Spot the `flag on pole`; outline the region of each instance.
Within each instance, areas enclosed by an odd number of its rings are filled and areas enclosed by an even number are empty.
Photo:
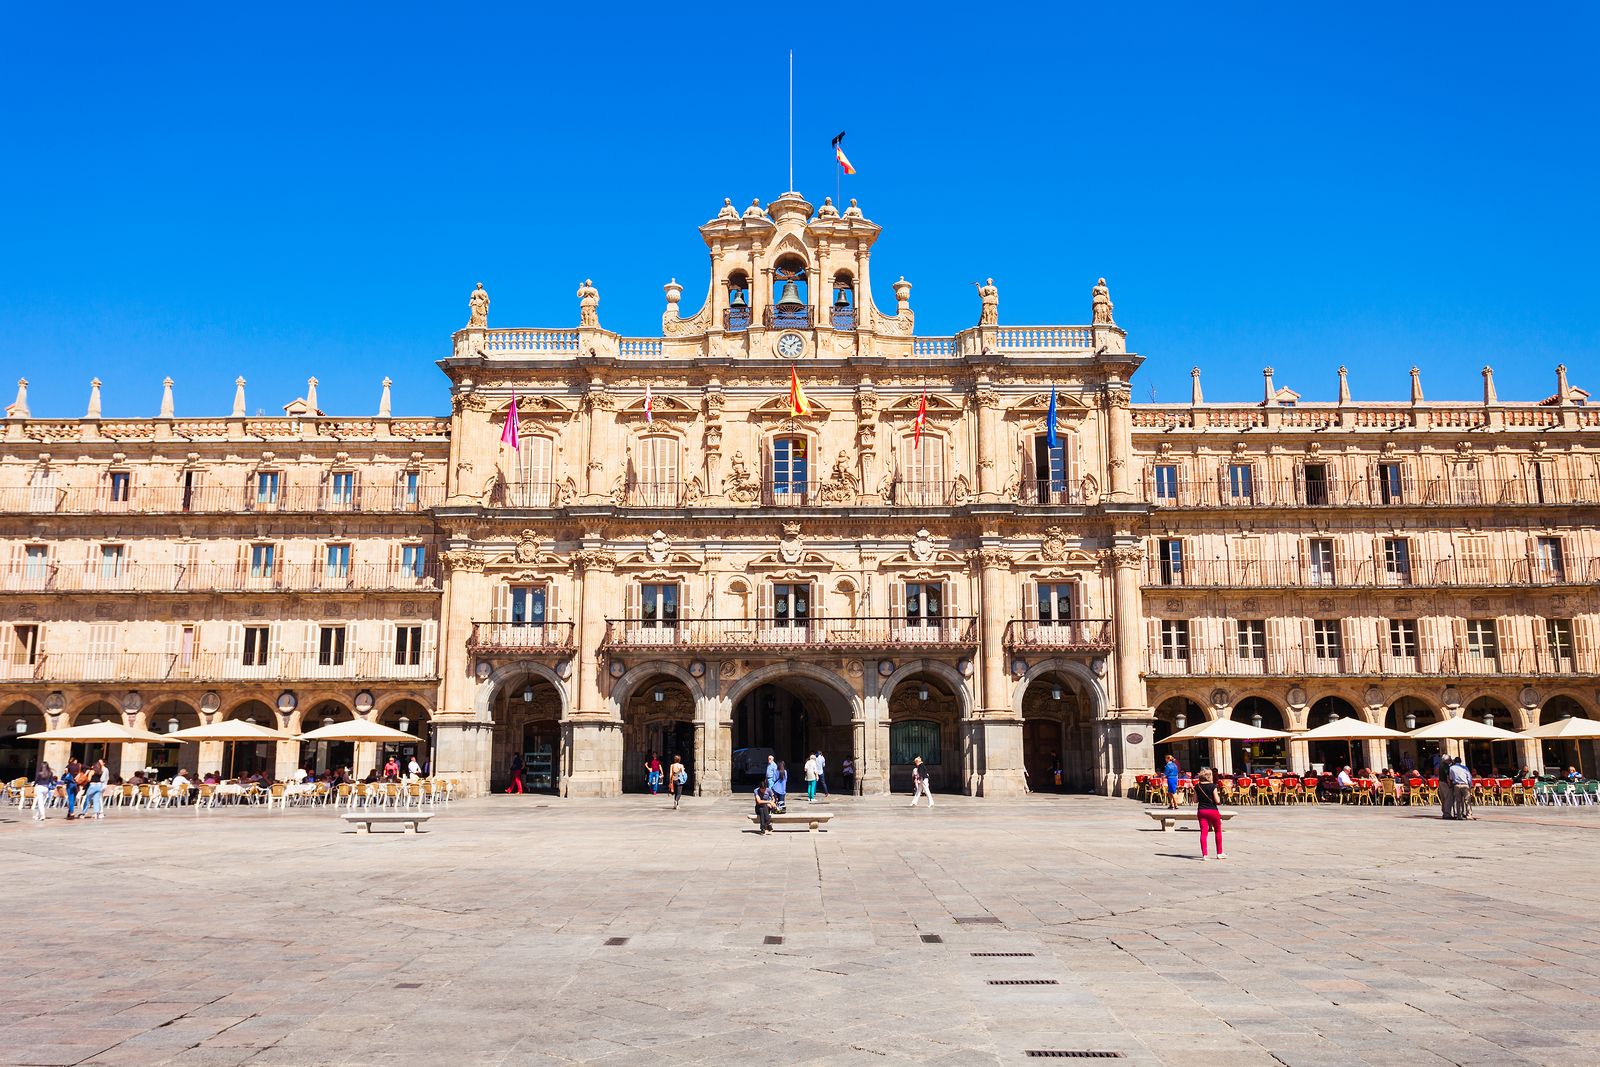
[[[811,404],[800,385],[796,368],[791,366],[791,390],[790,394],[791,412],[791,417],[807,416],[812,414]]]
[[[1059,442],[1057,432],[1057,401],[1056,388],[1052,386],[1047,415],[1047,445],[1052,449],[1059,447]]]
[[[518,403],[516,395],[513,391],[500,440],[502,444],[509,446],[513,452],[518,451],[520,446]]]
[[[845,131],[841,131],[831,142],[835,152],[836,160],[843,173],[847,175],[856,175],[856,170],[850,162],[842,149],[842,141],[845,136]]]
[[[644,402],[643,407],[646,424],[653,422],[653,394],[651,385],[648,382],[645,387]]]
[[[926,389],[924,386],[917,413],[913,423],[914,433],[914,448],[920,448],[920,439],[925,428],[927,409],[927,402]]]

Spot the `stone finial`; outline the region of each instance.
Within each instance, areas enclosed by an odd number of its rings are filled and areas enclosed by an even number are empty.
[[[1410,378],[1411,382],[1410,391],[1410,401],[1414,404],[1422,402],[1424,398],[1420,378],[1420,369],[1416,366],[1410,367]]]
[[[102,417],[101,394],[101,379],[95,378],[91,380],[91,389],[85,419],[98,419]]]
[[[173,379],[166,377],[163,381],[163,393],[158,417],[171,419],[174,415]]]
[[[313,376],[308,379],[308,386],[306,396],[307,413],[312,416],[320,414],[317,395],[318,378]]]
[[[1092,325],[1114,325],[1113,312],[1113,304],[1109,296],[1109,292],[1105,277],[1100,277],[1092,290]]]
[[[1197,366],[1191,369],[1191,404],[1198,407],[1204,403],[1201,382],[1201,369]]]
[[[663,287],[669,311],[676,311],[682,295],[682,286],[676,283],[675,276]]]
[[[1265,406],[1273,406],[1276,402],[1276,392],[1273,379],[1274,371],[1272,367],[1269,366],[1263,369],[1264,381],[1264,400],[1263,402]]]
[[[593,286],[592,279],[585,279],[576,292],[580,305],[580,327],[598,328],[599,324],[597,308],[600,301],[598,290]]]
[[[1348,371],[1346,367],[1342,365],[1338,368],[1338,403],[1342,405],[1350,403],[1351,399],[1348,380]]]
[[[1557,375],[1556,403],[1561,404],[1568,403],[1570,395],[1570,388],[1567,375],[1567,366],[1563,363],[1557,365],[1556,371]]]
[[[245,390],[246,379],[242,376],[238,376],[235,383],[236,389],[231,417],[236,418],[245,418],[247,413]]]
[[[909,309],[909,298],[912,286],[902,275],[899,280],[892,285],[899,310]]]
[[[391,414],[391,379],[386,376],[382,381],[382,389],[378,413],[378,418],[388,418]]]
[[[1483,401],[1485,405],[1491,405],[1497,403],[1497,397],[1492,367],[1486,365],[1481,372],[1484,381],[1483,390]]]
[[[16,398],[13,404],[6,409],[6,416],[10,418],[25,419],[32,417],[27,400],[27,390],[28,382],[26,378],[19,378]]]

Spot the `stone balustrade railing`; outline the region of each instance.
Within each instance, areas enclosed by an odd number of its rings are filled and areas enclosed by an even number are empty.
[[[1577,406],[1546,406],[1530,402],[1481,405],[1436,403],[1411,404],[1387,402],[1372,404],[1336,404],[1263,406],[1258,404],[1134,405],[1133,422],[1135,430],[1210,430],[1231,432],[1261,428],[1318,431],[1334,429],[1389,431],[1399,429],[1434,429],[1449,430],[1583,428],[1600,427],[1600,410]]]
[[[283,416],[255,418],[37,419],[0,419],[0,436],[12,440],[30,440],[42,443],[104,440],[112,442],[171,441],[204,441],[248,438],[273,441],[332,440],[449,439],[450,419],[435,417],[386,418],[372,417],[329,417],[305,418]]]

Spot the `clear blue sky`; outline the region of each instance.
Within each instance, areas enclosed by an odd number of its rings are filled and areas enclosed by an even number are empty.
[[[911,279],[920,333],[947,333],[976,321],[975,278],[995,277],[1005,323],[1085,322],[1093,279],[1105,274],[1133,347],[1148,358],[1134,396],[1186,401],[1190,366],[1202,366],[1208,399],[1258,400],[1263,364],[1311,400],[1331,397],[1342,361],[1358,399],[1403,399],[1414,362],[1430,399],[1479,397],[1479,367],[1492,362],[1502,398],[1548,396],[1563,358],[1575,383],[1600,392],[1599,18],[1595,4],[1163,5],[1130,10],[1104,3],[1013,15],[1002,5],[793,6],[698,5],[410,6],[9,4],[1,19],[0,407],[25,373],[35,415],[81,416],[91,376],[103,378],[107,415],[154,415],[163,374],[176,378],[179,415],[226,413],[238,373],[249,377],[249,406],[275,413],[317,374],[322,408],[347,415],[374,411],[381,377],[394,378],[396,413],[446,412],[445,382],[435,367],[478,279],[490,288],[493,325],[574,325],[578,282],[596,280],[604,325],[633,335],[658,333],[664,281],[676,275],[692,311],[707,281],[697,228],[723,201],[775,198],[786,186],[785,52],[796,49],[796,185],[816,202],[834,189],[828,140],[841,128],[859,172],[846,189],[885,230],[875,252],[876,299],[888,307],[895,277]]]

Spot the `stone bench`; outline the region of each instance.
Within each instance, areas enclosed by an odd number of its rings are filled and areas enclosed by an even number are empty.
[[[1198,813],[1192,810],[1186,811],[1170,809],[1146,809],[1145,814],[1154,820],[1161,822],[1161,828],[1163,832],[1173,830],[1178,822],[1198,823]],[[1224,822],[1231,819],[1236,815],[1234,811],[1223,810],[1219,812],[1221,818]]]
[[[358,833],[370,833],[373,824],[402,823],[402,832],[409,833],[413,832],[422,833],[427,820],[431,819],[436,813],[431,811],[381,810],[377,811],[343,812],[340,817],[348,823],[356,824]]]
[[[808,831],[817,831],[825,829],[833,814],[829,812],[810,811],[808,812],[795,812],[775,813],[771,814],[771,823],[775,829],[782,826],[805,826]],[[760,825],[756,813],[752,812],[745,817],[752,823]]]

